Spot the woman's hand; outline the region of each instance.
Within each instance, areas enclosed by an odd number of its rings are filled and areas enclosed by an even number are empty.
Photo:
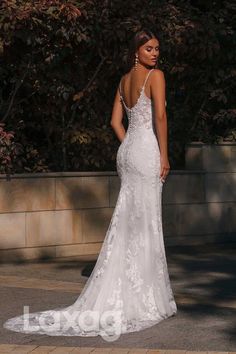
[[[164,181],[165,183],[166,178],[169,173],[170,169],[170,166],[169,161],[167,157],[162,157],[161,155],[160,160],[160,177],[163,183]]]

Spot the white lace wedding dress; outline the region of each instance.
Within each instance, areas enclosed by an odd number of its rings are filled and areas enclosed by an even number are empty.
[[[175,314],[177,309],[170,283],[163,240],[162,219],[162,191],[163,183],[160,179],[160,153],[157,138],[155,133],[152,100],[146,95],[144,90],[148,77],[152,70],[149,70],[137,102],[132,108],[126,106],[120,86],[120,96],[125,108],[129,121],[129,125],[124,139],[120,145],[117,154],[117,171],[121,181],[121,186],[116,205],[99,255],[95,266],[80,295],[74,303],[67,307],[26,314],[9,319],[4,324],[5,328],[18,332],[44,334],[55,336],[95,336],[100,335],[104,338],[118,338],[120,334],[138,331],[150,327]]]

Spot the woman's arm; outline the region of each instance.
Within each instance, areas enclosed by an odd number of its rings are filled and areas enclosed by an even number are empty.
[[[122,123],[124,113],[124,109],[122,104],[120,100],[120,96],[119,89],[118,87],[114,101],[113,107],[111,120],[110,123],[115,133],[120,141],[121,142],[122,142],[125,136],[126,132],[124,127]]]
[[[160,69],[155,69],[152,74],[150,82],[151,94],[154,103],[155,119],[155,125],[157,133],[160,150],[161,160],[161,178],[165,179],[169,171],[170,167],[168,159],[168,139],[166,106],[165,105],[166,101],[165,94],[165,79],[164,74]]]

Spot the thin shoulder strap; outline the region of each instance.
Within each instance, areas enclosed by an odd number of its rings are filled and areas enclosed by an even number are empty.
[[[151,69],[146,76],[146,78],[143,85],[143,89],[144,89],[147,81],[150,74],[154,69]]]

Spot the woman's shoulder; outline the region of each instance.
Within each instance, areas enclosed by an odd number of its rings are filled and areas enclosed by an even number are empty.
[[[150,77],[150,84],[155,83],[158,81],[158,82],[163,83],[165,82],[165,76],[163,71],[159,69],[153,69],[151,74]]]
[[[156,69],[152,69],[152,75],[150,76],[160,77],[164,77],[164,72],[160,69],[154,68]]]

